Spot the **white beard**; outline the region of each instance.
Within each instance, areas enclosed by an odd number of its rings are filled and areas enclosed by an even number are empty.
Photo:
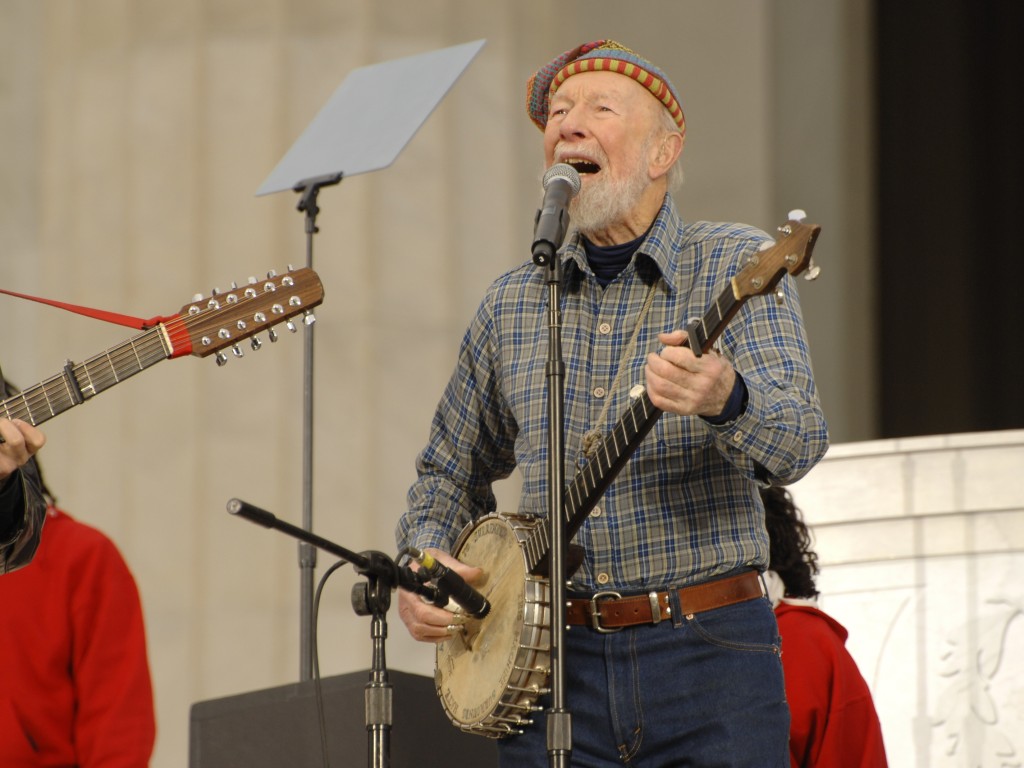
[[[576,197],[571,200],[569,210],[571,223],[584,234],[594,233],[605,230],[626,220],[630,211],[637,206],[650,183],[645,163],[637,168],[635,173],[623,179],[609,181],[605,179],[595,180],[584,187]],[[640,157],[646,157],[645,151]]]

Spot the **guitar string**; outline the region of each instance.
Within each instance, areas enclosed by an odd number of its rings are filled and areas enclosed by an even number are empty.
[[[88,371],[88,380],[95,384],[97,393],[128,376],[124,375],[118,376],[114,370],[131,375],[166,357],[156,331],[136,337],[85,362],[71,365],[76,379],[81,384],[82,372]],[[77,404],[76,400],[69,391],[65,373],[60,373],[3,401],[5,412],[33,423],[39,423]],[[137,369],[130,373],[125,370],[125,361],[136,360],[130,367]],[[132,349],[119,354],[113,354],[115,349]],[[148,363],[138,367],[138,360]],[[139,343],[146,335],[145,344]],[[96,367],[100,362],[105,364],[101,367]]]

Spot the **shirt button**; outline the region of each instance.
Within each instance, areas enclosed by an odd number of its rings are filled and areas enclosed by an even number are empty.
[[[601,322],[598,328],[599,333],[603,335],[608,335],[611,331],[611,325],[606,322]]]
[[[601,516],[602,512],[601,508],[595,506],[591,512],[590,515],[594,517],[598,517]]]
[[[604,585],[608,583],[610,579],[609,574],[602,572],[598,574],[596,579],[599,584]]]
[[[740,443],[744,436],[742,431],[738,431],[733,434],[732,439],[733,443]]]
[[[606,394],[605,388],[599,386],[594,389],[592,393],[595,398],[604,398]]]

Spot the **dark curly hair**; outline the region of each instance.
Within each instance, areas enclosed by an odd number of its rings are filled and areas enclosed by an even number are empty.
[[[812,598],[817,595],[814,576],[818,574],[817,555],[811,547],[812,539],[809,529],[803,521],[800,510],[796,507],[791,495],[785,488],[775,486],[761,489],[761,497],[764,503],[766,523],[770,541],[770,561],[769,568],[779,574],[786,587],[786,597]]]

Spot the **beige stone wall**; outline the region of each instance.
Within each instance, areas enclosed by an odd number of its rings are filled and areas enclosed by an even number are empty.
[[[999,766],[1020,763],[1024,750],[1024,592],[1018,575],[1024,564],[1024,430],[873,441],[834,446],[813,472],[793,488],[794,497],[813,529],[822,572],[818,581],[822,608],[843,623],[850,633],[847,645],[873,692],[891,766]]]
[[[392,533],[434,405],[452,366],[457,341],[487,282],[525,257],[539,195],[540,135],[523,114],[524,80],[540,63],[581,41],[613,35],[663,65],[680,88],[689,124],[681,205],[687,218],[736,219],[770,229],[798,205],[826,228],[818,250],[823,266],[866,262],[870,255],[849,233],[869,234],[863,152],[828,126],[869,128],[864,105],[865,20],[857,2],[646,1],[636,6],[604,1],[485,3],[464,0],[5,0],[0,12],[0,286],[143,317],[174,313],[196,293],[306,261],[303,221],[289,192],[256,199],[255,190],[351,69],[485,37],[488,44],[392,167],[323,191],[313,262],[328,293],[316,326],[314,518],[316,532],[353,550],[393,548]],[[155,767],[185,765],[189,706],[193,702],[294,681],[299,673],[297,548],[291,540],[227,515],[224,504],[237,495],[297,524],[301,517],[302,338],[286,335],[279,343],[218,368],[209,360],[170,360],[44,426],[51,441],[42,456],[49,479],[69,511],[107,530],[117,541],[137,576],[145,605],[159,721]],[[839,440],[871,437],[873,407],[848,374],[871,371],[864,338],[850,333],[839,345],[813,328],[848,328],[865,316],[845,282],[821,280],[808,317],[826,406]],[[0,296],[7,332],[1,360],[8,376],[26,386],[58,372],[66,357],[79,361],[129,337],[132,331]],[[321,670],[328,675],[369,666],[368,620],[353,616],[348,599],[353,576],[346,568],[327,584],[320,624]],[[394,616],[388,658],[396,669],[430,673],[432,651],[408,641]],[[794,18],[815,34],[788,32]],[[809,119],[822,130],[794,135]],[[514,504],[514,482],[502,494]]]

